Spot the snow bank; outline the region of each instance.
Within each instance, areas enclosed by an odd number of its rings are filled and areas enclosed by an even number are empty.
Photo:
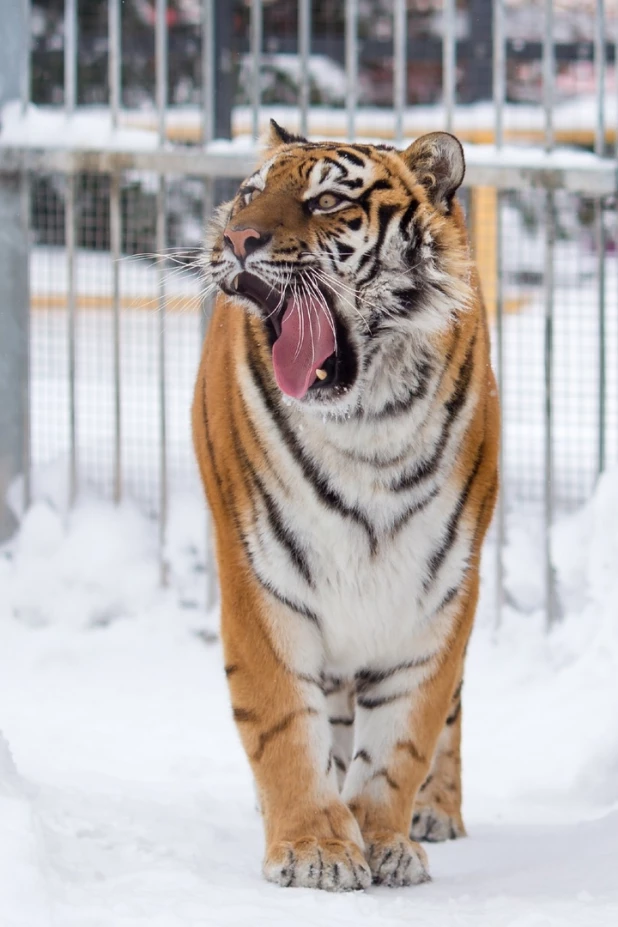
[[[510,603],[496,632],[491,547],[486,550],[484,595],[470,649],[464,699],[464,791],[469,840],[429,849],[434,883],[414,890],[372,889],[367,895],[344,898],[273,888],[260,879],[262,839],[249,770],[232,723],[219,645],[212,642],[213,624],[204,618],[204,526],[202,497],[192,492],[172,498],[169,532],[170,587],[158,589],[157,525],[128,504],[115,508],[90,498],[67,514],[53,478],[36,480],[41,490],[14,540],[0,551],[0,728],[0,923],[13,927],[185,927],[259,924],[306,927],[329,921],[346,926],[366,922],[378,927],[403,924],[496,927],[569,927],[576,924],[605,927],[617,923],[618,903],[615,862],[618,850],[618,635],[615,604],[618,588],[618,470],[604,475],[590,504],[556,527],[553,546],[564,620],[553,632],[545,634],[541,589],[526,580],[530,562],[539,561],[538,541],[522,517],[505,554]]]

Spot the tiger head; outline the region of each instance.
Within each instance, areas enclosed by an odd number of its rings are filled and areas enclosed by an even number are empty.
[[[210,236],[209,272],[219,289],[262,319],[271,345],[274,377],[282,393],[308,406],[336,412],[365,403],[376,390],[397,392],[397,382],[413,373],[408,368],[471,299],[469,251],[462,212],[454,196],[463,179],[465,167],[462,146],[452,135],[438,132],[421,137],[403,152],[391,147],[330,142],[314,143],[290,134],[273,122],[264,162],[242,185],[233,201],[221,207]]]

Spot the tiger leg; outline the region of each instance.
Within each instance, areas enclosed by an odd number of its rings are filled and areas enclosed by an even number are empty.
[[[476,591],[453,621],[457,631],[439,652],[425,661],[403,664],[372,674],[368,672],[360,674],[361,687],[357,700],[355,723],[355,752],[342,795],[359,821],[374,882],[395,886],[415,884],[429,879],[425,850],[409,838],[414,803],[418,790],[428,775],[432,758],[447,717],[452,699],[461,677],[461,665],[476,603]]]
[[[355,699],[354,685],[350,681],[326,674],[323,677],[323,690],[327,700],[328,715],[331,728],[332,752],[339,787],[341,791],[350,762],[353,750]]]
[[[438,842],[465,836],[466,834],[461,812],[462,791],[461,784],[461,682],[456,688],[452,698],[448,717],[440,735],[429,774],[421,786],[416,798],[410,834],[411,839]]]
[[[309,629],[302,640],[295,634],[294,651],[305,656],[302,669],[287,661],[273,644],[267,624],[260,621],[261,607],[242,616],[238,610],[223,607],[222,630],[228,679],[234,716],[255,777],[263,815],[266,846],[263,871],[266,878],[283,886],[300,886],[336,890],[353,890],[367,887],[372,879],[364,856],[362,836],[355,818],[340,798],[331,748],[327,701],[316,661],[307,660],[307,654],[318,649]],[[291,612],[282,616],[288,629],[301,622],[310,623]]]

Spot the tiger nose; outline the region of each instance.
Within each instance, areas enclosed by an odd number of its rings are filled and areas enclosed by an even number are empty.
[[[243,259],[248,255],[264,245],[269,241],[271,236],[250,228],[235,229],[227,227],[224,233],[225,242],[239,259]]]

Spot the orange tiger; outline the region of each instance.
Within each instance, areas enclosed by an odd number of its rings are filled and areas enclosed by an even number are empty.
[[[464,656],[478,600],[480,550],[497,495],[498,407],[485,311],[456,192],[466,170],[461,144],[448,133],[427,134],[402,151],[383,145],[309,142],[273,124],[264,161],[219,213],[210,236],[206,270],[220,291],[204,347],[193,403],[194,443],[215,529],[221,597],[222,638],[234,716],[257,783],[265,830],[264,876],[277,884],[337,890],[364,889],[372,882],[400,887],[429,879],[425,850],[416,841],[462,837],[460,766],[461,696]]]

